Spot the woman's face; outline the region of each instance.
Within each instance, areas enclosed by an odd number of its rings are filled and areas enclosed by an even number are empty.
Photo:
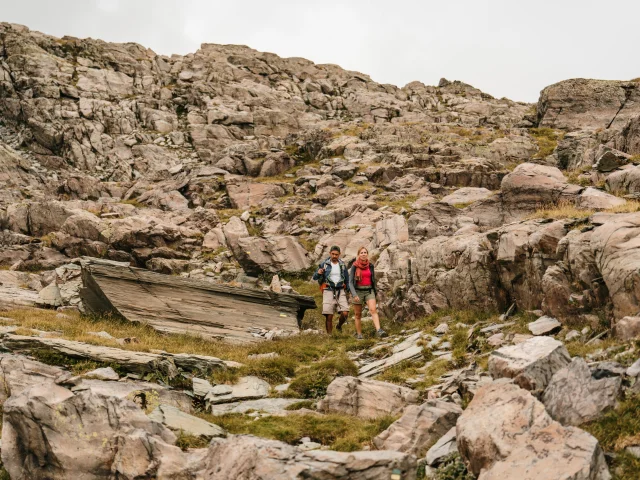
[[[359,254],[359,259],[363,261],[366,261],[368,257],[368,252],[366,249],[362,249]]]

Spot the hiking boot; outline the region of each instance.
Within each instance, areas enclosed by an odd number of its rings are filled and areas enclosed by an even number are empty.
[[[363,338],[362,334],[356,334],[355,337],[358,340],[363,340]]]
[[[381,328],[376,332],[376,336],[380,338],[386,337],[389,335]]]

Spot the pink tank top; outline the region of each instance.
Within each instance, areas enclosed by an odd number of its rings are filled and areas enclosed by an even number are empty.
[[[367,269],[361,271],[361,281],[357,283],[357,286],[368,287],[372,286],[371,277],[371,271],[368,267]]]

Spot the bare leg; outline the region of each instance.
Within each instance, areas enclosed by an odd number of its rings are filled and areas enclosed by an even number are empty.
[[[362,305],[354,304],[355,322],[354,321],[357,334],[362,335],[362,326],[361,321],[362,309]]]
[[[331,335],[332,334],[333,326],[332,322],[333,316],[333,314],[327,314],[326,316],[325,314],[326,322],[326,328],[327,334]]]
[[[340,312],[339,320],[336,328],[341,332],[342,331],[342,327],[347,320],[349,311],[342,311],[344,312]]]
[[[376,331],[381,329],[380,328],[380,322],[378,312],[377,314],[376,302],[375,297],[374,299],[370,299],[367,301],[367,305],[370,313],[372,317],[373,323],[375,327]]]

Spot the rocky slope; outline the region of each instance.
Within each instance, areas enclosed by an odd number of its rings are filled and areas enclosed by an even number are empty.
[[[2,459],[12,478],[67,478],[83,471],[91,478],[414,478],[417,471],[439,478],[537,478],[606,479],[615,476],[634,475],[640,430],[627,421],[617,444],[590,422],[618,421],[611,409],[637,408],[637,340],[640,335],[639,247],[640,211],[640,81],[567,80],[543,89],[537,106],[493,98],[462,82],[442,80],[436,88],[415,81],[401,88],[377,83],[363,74],[298,58],[285,59],[241,46],[205,44],[193,55],[162,57],[139,45],[50,36],[4,22],[0,26],[0,268],[0,302],[4,308],[43,306],[80,312],[78,256],[95,256],[184,277],[266,288],[275,273],[286,279],[305,278],[333,243],[341,246],[348,260],[364,244],[376,260],[381,292],[379,302],[395,335],[390,341],[361,344],[340,336],[320,353],[303,339],[280,339],[239,355],[217,344],[180,347],[174,337],[139,347],[130,339],[144,331],[117,338],[65,325],[65,320],[27,321],[24,312],[6,314],[19,324],[5,328],[2,348],[72,368],[79,359],[116,367],[129,378],[80,379],[64,370],[9,353],[0,362],[8,388],[4,411]],[[294,395],[316,409],[301,416],[326,419],[393,416],[397,421],[361,438],[353,448],[374,448],[351,455],[330,450],[308,451],[323,435],[287,443],[242,436],[220,439],[219,422],[233,433],[265,433],[240,426],[229,415],[288,418],[285,402]],[[165,392],[157,411],[130,402],[144,389]],[[180,450],[181,429],[211,441],[207,448]],[[194,412],[222,416],[204,425]],[[309,290],[316,287],[298,279],[292,286]],[[276,353],[285,359],[248,357]],[[124,351],[94,349],[95,343]],[[158,383],[138,385],[141,376]],[[209,356],[187,360],[177,354]]]

